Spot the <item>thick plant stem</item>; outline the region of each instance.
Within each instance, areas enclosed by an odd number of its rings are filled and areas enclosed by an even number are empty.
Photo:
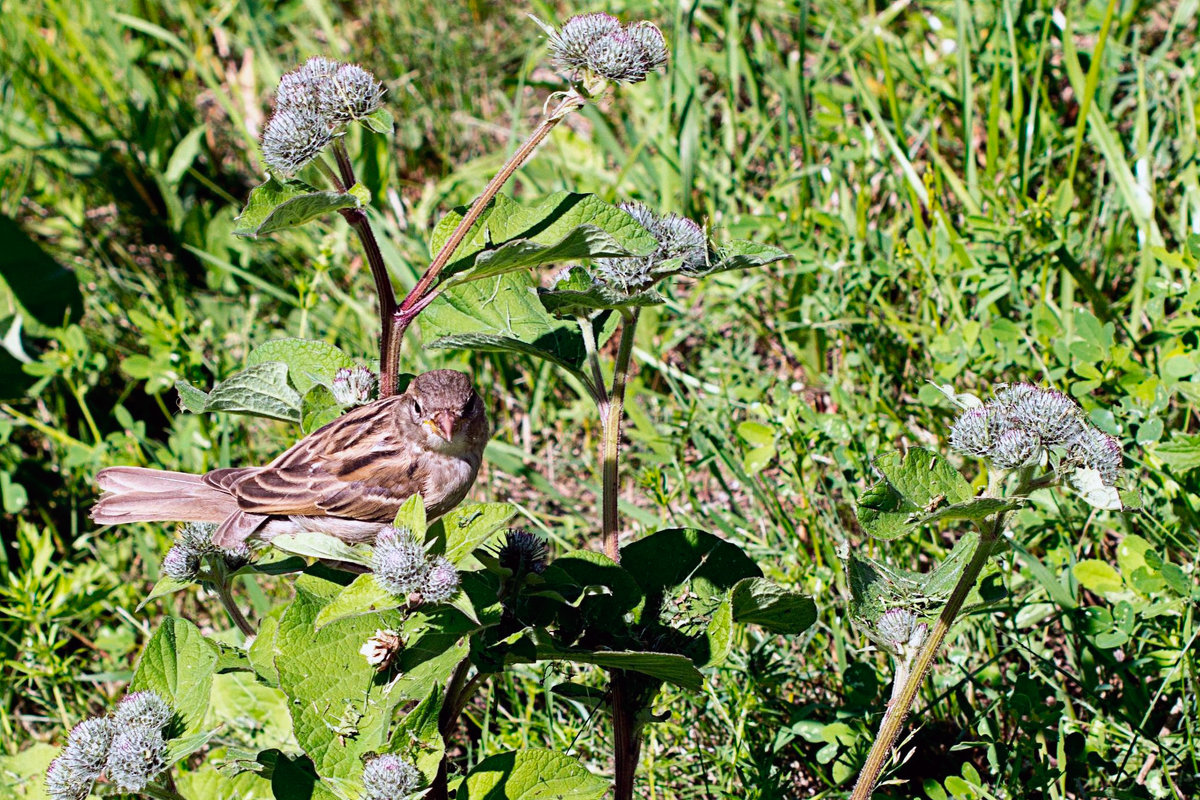
[[[613,719],[614,749],[614,800],[633,800],[636,774],[642,741],[641,733],[637,718],[639,713],[634,688],[627,673],[615,669],[611,674],[611,698]]]
[[[555,126],[571,112],[583,106],[587,99],[582,95],[571,92],[544,119],[486,186],[435,256],[425,273],[399,306],[383,319],[389,332],[385,335],[386,346],[381,350],[381,397],[396,393],[395,377],[399,369],[399,349],[405,332],[419,313],[432,298],[429,292],[441,272],[487,206],[520,166],[527,160]],[[383,379],[386,374],[390,377],[390,382]]]
[[[214,587],[222,605],[231,619],[241,632],[248,638],[256,635],[256,631],[242,612],[232,595],[231,584],[226,581],[214,586]]]
[[[620,530],[618,512],[619,486],[619,455],[624,411],[623,407],[626,382],[630,364],[638,317],[638,309],[631,312],[624,310],[619,346],[614,368],[613,385],[606,401],[602,402],[600,408],[603,426],[602,459],[602,525],[605,554],[614,561],[620,561],[619,542]]]
[[[899,734],[904,721],[949,629],[958,615],[967,596],[977,580],[1004,528],[1004,514],[997,514],[981,534],[980,540],[971,560],[960,577],[909,672],[898,694],[894,695],[885,713],[879,729],[851,796],[851,800],[869,800]]]

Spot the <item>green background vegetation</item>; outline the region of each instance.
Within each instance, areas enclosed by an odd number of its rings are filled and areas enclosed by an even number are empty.
[[[1200,792],[1196,602],[1200,445],[1196,415],[1200,232],[1196,3],[901,2],[881,9],[855,2],[630,2],[629,15],[661,24],[673,49],[671,69],[564,124],[511,187],[518,198],[570,187],[704,219],[719,239],[756,238],[790,250],[793,260],[671,287],[668,305],[643,314],[629,405],[626,496],[630,531],[690,524],[738,541],[776,578],[815,597],[821,619],[795,642],[756,633],[699,695],[668,691],[643,756],[643,797],[839,797],[863,757],[886,699],[891,665],[849,621],[839,544],[907,568],[931,568],[955,540],[951,530],[879,548],[855,527],[852,501],[871,480],[870,458],[905,444],[944,449],[953,410],[928,381],[986,394],[997,382],[1029,380],[1068,390],[1101,428],[1120,437],[1146,510],[1130,514],[1093,513],[1076,498],[1047,493],[1016,516],[1014,541],[992,579],[1003,599],[961,621],[917,703],[907,760],[881,795],[899,797],[1193,797]],[[299,434],[286,424],[179,413],[172,383],[182,377],[204,388],[241,367],[251,347],[284,335],[323,338],[365,358],[375,356],[372,282],[351,232],[338,219],[255,243],[232,238],[233,217],[260,174],[256,139],[277,77],[312,53],[361,62],[387,82],[396,138],[367,137],[356,168],[375,192],[373,216],[397,284],[410,287],[429,259],[425,241],[442,212],[473,197],[559,85],[527,10],[552,21],[593,7],[481,3],[133,3],[120,12],[100,0],[24,0],[0,13],[0,299],[5,349],[0,352],[0,671],[1,784],[43,766],[73,721],[113,706],[154,623],[170,612],[218,633],[228,625],[213,598],[186,591],[134,610],[153,582],[174,530],[158,524],[97,531],[87,518],[97,468],[121,463],[194,471],[269,460]],[[548,365],[489,354],[422,352],[418,330],[410,334],[404,367],[460,366],[474,372],[498,429],[474,498],[514,501],[559,550],[595,539],[597,423]],[[597,771],[608,766],[608,725],[548,689],[565,678],[560,669],[527,668],[492,685],[469,713],[458,752],[464,765],[513,746],[570,747]],[[262,687],[223,675],[214,691],[213,720],[249,714],[260,721],[253,741],[213,741],[231,751],[279,745],[286,729]],[[186,776],[179,788],[210,798],[238,787],[208,771]],[[242,590],[243,603],[261,615],[283,586]],[[979,465],[954,459],[976,481]],[[19,790],[39,797],[38,778]]]

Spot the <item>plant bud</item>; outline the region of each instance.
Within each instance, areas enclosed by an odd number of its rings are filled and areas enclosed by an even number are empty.
[[[606,35],[619,31],[621,27],[620,22],[614,17],[605,13],[589,13],[573,17],[566,22],[559,31],[551,35],[549,40],[552,59],[556,65],[562,68],[577,71],[589,68],[589,53],[597,41]]]
[[[962,413],[951,428],[950,441],[951,448],[958,452],[978,457],[986,457],[991,451],[993,445],[992,412],[988,407],[971,408]]]
[[[1114,437],[1095,428],[1088,427],[1068,444],[1068,454],[1070,458],[1086,468],[1093,469],[1100,473],[1101,481],[1107,486],[1115,486],[1120,477],[1123,460],[1123,453],[1120,442]]]
[[[1037,463],[1043,453],[1038,437],[1023,429],[1016,428],[1002,433],[997,437],[989,455],[992,464],[1001,469],[1013,470],[1031,466]]]
[[[170,548],[164,557],[160,565],[160,572],[165,576],[175,581],[186,582],[192,581],[198,576],[200,567],[200,555],[194,551],[177,543]]]

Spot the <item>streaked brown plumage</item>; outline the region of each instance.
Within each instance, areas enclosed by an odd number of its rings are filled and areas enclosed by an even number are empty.
[[[488,423],[482,402],[465,374],[449,370],[436,370],[415,377],[403,395],[381,399],[352,410],[301,440],[267,466],[218,469],[203,475],[130,467],[111,467],[97,473],[97,483],[104,493],[90,514],[98,524],[117,524],[141,521],[187,521],[219,523],[213,542],[219,547],[231,547],[252,537],[267,540],[281,533],[309,530],[326,533],[351,542],[372,541],[382,525],[391,523],[403,501],[420,492],[430,518],[443,514],[462,500],[475,480],[488,436]]]

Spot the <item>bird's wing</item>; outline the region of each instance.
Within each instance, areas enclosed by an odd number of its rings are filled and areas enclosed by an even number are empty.
[[[393,397],[355,409],[308,436],[266,467],[247,471],[230,482],[227,487],[242,510],[258,514],[318,516],[324,515],[363,520],[391,521],[400,502],[421,489],[419,470],[421,451],[411,436],[405,436],[395,412]]]

